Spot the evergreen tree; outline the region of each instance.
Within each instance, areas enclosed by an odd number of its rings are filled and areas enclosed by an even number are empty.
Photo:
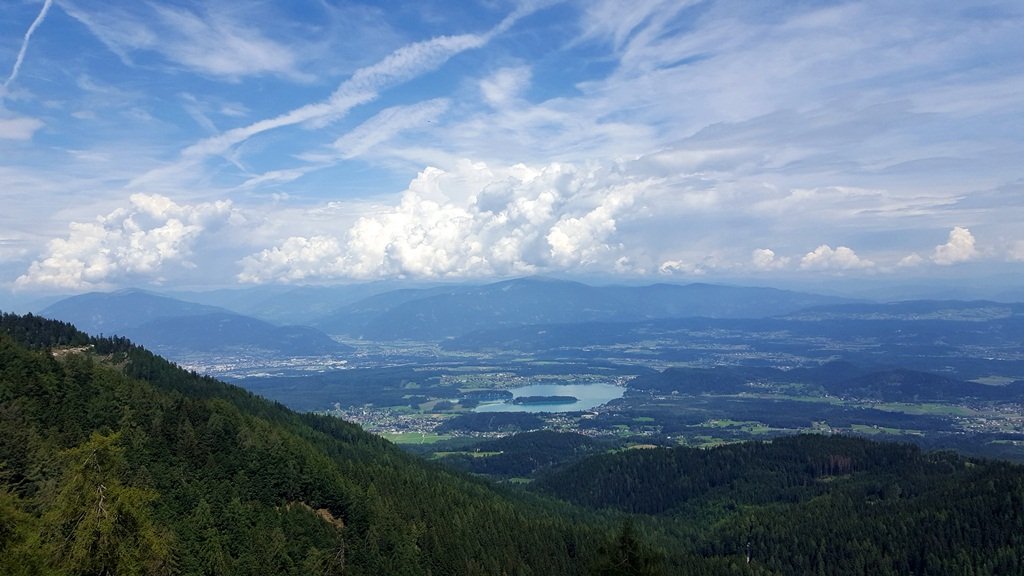
[[[123,485],[121,478],[124,466],[123,450],[118,444],[119,434],[103,435],[94,432],[88,441],[63,453],[66,463],[64,473],[43,520],[45,536],[53,565],[68,574],[82,574],[155,575],[168,573],[169,535],[161,532],[152,521],[150,506],[157,496],[156,491]]]
[[[600,557],[590,571],[595,576],[654,576],[663,574],[662,559],[647,548],[637,537],[634,523],[630,518],[623,522],[616,539],[602,548]]]

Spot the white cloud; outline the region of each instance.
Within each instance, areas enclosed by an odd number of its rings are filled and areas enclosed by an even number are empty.
[[[91,222],[71,222],[67,237],[50,240],[47,255],[31,264],[28,271],[17,279],[15,284],[19,289],[35,286],[69,289],[85,289],[140,276],[151,278],[158,277],[170,265],[189,267],[192,246],[199,237],[209,230],[227,222],[232,212],[230,200],[181,206],[166,197],[158,195],[135,194],[130,197],[130,206],[116,210]]]
[[[384,109],[362,124],[334,142],[334,146],[345,159],[360,156],[376,146],[390,139],[405,130],[424,129],[448,108],[449,102],[445,99],[435,99],[407,106],[397,106]]]
[[[774,251],[766,248],[754,250],[751,255],[751,262],[755,269],[764,271],[781,269],[786,267],[789,262],[789,257],[777,257]]]
[[[11,261],[17,261],[27,256],[28,251],[23,240],[15,238],[0,238],[0,263]]]
[[[693,1],[663,0],[642,0],[626,3],[613,0],[587,2],[583,25],[586,37],[610,37],[616,50],[632,42],[638,42],[638,37],[647,40],[657,38],[674,15],[694,3]]]
[[[218,14],[209,14],[205,19],[189,11],[154,5],[154,9],[171,34],[157,45],[170,59],[202,73],[218,76],[236,77],[272,73],[303,78],[297,71],[297,57],[288,46],[267,38],[254,29],[232,21]]]
[[[484,34],[465,34],[453,36],[441,36],[403,46],[375,64],[357,70],[326,99],[299,107],[274,117],[268,118],[203,139],[183,149],[180,162],[153,170],[135,179],[131,184],[135,186],[143,186],[182,174],[194,172],[196,164],[211,156],[227,154],[231,149],[257,135],[280,128],[302,124],[314,127],[321,127],[348,114],[353,108],[375,100],[381,91],[436,69],[459,53],[484,46],[496,35],[502,33],[530,10],[525,8],[512,13]]]
[[[0,139],[17,140],[30,140],[36,131],[43,126],[43,122],[35,118],[20,117],[16,118],[0,118]]]
[[[531,78],[531,68],[527,66],[519,66],[500,69],[490,76],[480,82],[480,90],[486,101],[494,107],[502,107],[518,99],[520,95],[529,85]]]
[[[672,275],[678,273],[699,276],[705,274],[705,270],[698,265],[678,260],[666,260],[659,265],[658,270],[659,274],[666,275]]]
[[[1017,261],[1024,261],[1024,240],[1013,242],[1013,244],[1010,247],[1008,253],[1010,260]]]
[[[271,39],[232,13],[211,11],[200,15],[189,10],[149,4],[154,13],[143,13],[105,4],[97,10],[84,9],[72,0],[63,0],[60,5],[71,16],[83,24],[105,45],[128,64],[131,52],[152,51],[159,53],[168,60],[198,73],[234,79],[247,76],[274,74],[302,79],[308,78],[298,70],[299,57],[288,45]]]
[[[906,256],[900,260],[897,264],[897,268],[906,268],[919,266],[925,262],[923,257],[916,253],[911,254]]]
[[[821,245],[813,251],[808,253],[801,259],[800,268],[807,270],[849,270],[869,268],[874,266],[873,262],[861,258],[851,249],[845,246],[840,246],[834,249],[827,245]]]
[[[978,252],[975,246],[975,239],[968,228],[957,226],[950,231],[947,243],[935,247],[932,257],[932,261],[940,265],[949,265],[970,260],[977,256]]]
[[[315,236],[310,238],[296,237],[287,238],[280,246],[262,251],[257,257],[249,257],[244,262],[245,270],[237,276],[241,282],[256,283],[271,280],[283,282],[294,282],[312,278],[338,276],[344,274],[343,249],[337,238],[322,236]]]
[[[396,205],[358,219],[342,237],[292,237],[277,246],[244,258],[239,279],[249,282],[290,281],[309,278],[444,277],[473,277],[532,273],[541,270],[581,270],[622,260],[616,237],[617,219],[649,185],[605,168],[588,168],[556,163],[537,167],[517,165],[499,169],[463,160],[451,171],[428,167],[413,180]]]
[[[34,32],[43,21],[52,5],[52,0],[45,0],[43,6],[37,16],[31,24],[23,37],[21,45],[11,72],[0,88],[0,100],[4,97],[9,89],[9,85],[15,81],[18,75],[26,54],[31,37]]]

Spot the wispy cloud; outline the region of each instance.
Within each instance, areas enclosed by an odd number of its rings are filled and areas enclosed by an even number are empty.
[[[35,132],[44,125],[42,121],[34,118],[20,117],[16,118],[0,118],[0,139],[15,140],[27,140],[31,139]]]
[[[5,111],[3,103],[7,97],[11,86],[17,79],[26,55],[32,35],[45,19],[52,5],[52,0],[45,0],[41,9],[23,36],[20,47],[10,73],[0,87],[0,140],[30,140],[38,129],[43,128],[44,122],[35,118],[20,116],[12,116]]]
[[[413,105],[386,108],[334,142],[333,146],[345,160],[362,155],[376,146],[407,130],[426,130],[449,106],[449,100],[441,98],[418,103]]]
[[[298,69],[299,57],[292,47],[267,37],[256,28],[211,7],[206,12],[198,13],[187,9],[150,4],[136,6],[131,9],[123,6],[105,5],[99,10],[86,9],[73,0],[62,0],[61,6],[70,15],[83,24],[102,42],[125,62],[131,64],[133,53],[146,51],[159,53],[170,62],[199,73],[231,79],[264,74],[274,74],[306,81],[311,77]]]
[[[494,107],[500,108],[516,101],[520,95],[529,85],[531,78],[531,70],[529,66],[519,66],[502,68],[480,82],[480,90],[486,101]]]
[[[207,14],[205,18],[186,10],[153,5],[154,9],[162,22],[166,25],[170,37],[161,42],[161,50],[172,60],[197,71],[215,76],[238,77],[271,73],[307,80],[311,77],[297,70],[298,57],[290,46],[271,40],[252,28],[233,21],[217,13]]]
[[[18,75],[27,51],[31,37],[35,31],[43,22],[52,4],[52,0],[45,0],[43,5],[39,13],[26,32],[24,36],[12,70],[4,82],[0,91],[0,99],[6,95],[9,85],[15,81]]]
[[[303,124],[323,126],[346,115],[355,107],[375,100],[381,91],[436,69],[459,53],[483,46],[495,36],[505,31],[527,13],[519,9],[506,17],[497,25],[485,33],[438,37],[404,46],[373,65],[359,69],[336,89],[327,99],[299,107],[277,116],[232,129],[192,144],[182,151],[181,159],[177,164],[166,166],[146,174],[133,181],[132,186],[144,186],[167,175],[189,170],[197,164],[212,156],[223,155],[233,148],[257,135],[281,128]]]

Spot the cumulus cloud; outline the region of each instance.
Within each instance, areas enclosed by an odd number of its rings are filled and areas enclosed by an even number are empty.
[[[290,281],[312,278],[339,278],[416,277],[431,278],[526,274],[548,269],[581,269],[622,258],[616,240],[617,220],[650,185],[608,168],[554,163],[537,167],[521,165],[499,168],[463,161],[450,171],[428,167],[413,180],[396,205],[358,219],[343,237],[292,237],[275,246],[243,259],[239,279],[248,282]]]
[[[969,229],[964,227],[956,226],[950,231],[947,243],[935,247],[932,257],[932,261],[940,265],[949,265],[970,260],[977,256],[978,252],[975,246],[975,239]]]
[[[845,246],[840,246],[834,249],[827,244],[820,246],[813,251],[808,253],[801,259],[800,268],[807,270],[851,270],[868,268],[875,266],[873,262],[859,257],[853,250]]]
[[[120,208],[91,222],[71,222],[67,238],[55,238],[49,243],[47,255],[31,264],[28,271],[17,279],[15,285],[19,288],[35,286],[69,289],[87,289],[138,276],[155,277],[171,265],[191,266],[189,259],[193,244],[205,232],[227,221],[232,212],[230,200],[183,206],[161,195],[133,194],[128,208]]]
[[[777,257],[774,251],[766,248],[754,250],[751,255],[751,262],[755,269],[765,271],[783,269],[789,262],[789,257]]]
[[[690,263],[679,260],[666,260],[659,265],[658,270],[659,274],[666,275],[672,275],[678,273],[688,275],[701,275],[705,274],[705,270],[697,264]]]

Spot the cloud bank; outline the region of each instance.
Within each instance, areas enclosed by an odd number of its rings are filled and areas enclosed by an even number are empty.
[[[451,171],[428,167],[413,180],[396,205],[359,219],[343,236],[295,237],[243,259],[239,280],[246,282],[298,281],[307,279],[403,277],[437,278],[527,274],[550,269],[581,269],[600,264],[620,248],[613,242],[619,216],[628,210],[650,184],[604,168],[586,168],[556,163],[538,167],[516,165],[502,169],[463,160]]]
[[[232,213],[231,201],[221,201],[182,206],[161,195],[133,194],[128,208],[120,208],[91,222],[71,222],[67,237],[50,240],[46,256],[31,263],[28,271],[15,281],[16,288],[40,287],[79,290],[106,286],[112,283],[130,281],[135,277],[157,278],[172,266],[189,267],[192,248],[204,233],[227,222]]]

